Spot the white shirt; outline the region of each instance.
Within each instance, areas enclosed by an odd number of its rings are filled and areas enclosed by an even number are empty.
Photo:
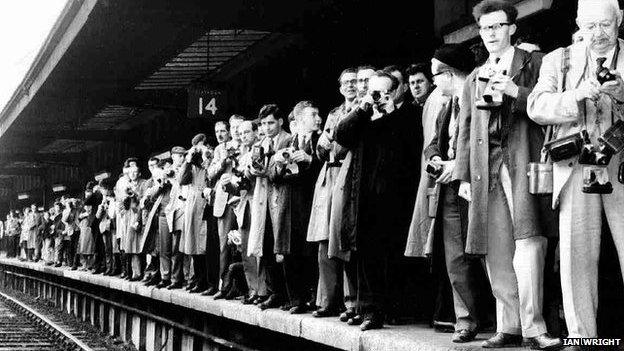
[[[506,74],[509,75],[511,68],[514,55],[515,51],[513,46],[509,46],[500,56],[496,57],[492,55],[488,58],[488,63],[495,71],[499,72],[506,71]],[[496,62],[496,58],[500,58],[497,64]]]

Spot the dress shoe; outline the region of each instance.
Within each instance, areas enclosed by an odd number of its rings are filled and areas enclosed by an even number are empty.
[[[272,295],[265,301],[259,304],[260,309],[263,310],[280,307],[282,303],[281,298],[280,298],[276,295]]]
[[[339,319],[339,320],[343,322],[347,322],[357,314],[353,308],[348,308],[348,309],[340,314]]]
[[[57,263],[53,266],[56,267],[57,267],[57,268],[62,266],[62,264],[61,263]]]
[[[328,308],[320,308],[318,309],[312,313],[312,316],[318,318],[331,317],[336,316],[338,315],[338,311],[334,309]]]
[[[141,276],[139,275],[140,276],[135,276],[130,278],[129,281],[133,282],[137,282],[141,280]]]
[[[374,314],[366,317],[365,317],[360,326],[360,329],[363,331],[375,329],[379,329],[383,328],[383,319],[380,315]]]
[[[195,283],[191,283],[185,286],[187,287],[183,288],[187,291],[189,291],[195,288],[196,286],[196,284]]]
[[[280,310],[284,311],[288,311],[294,306],[288,302],[286,303],[285,303],[280,306],[279,305]]]
[[[563,347],[563,341],[559,338],[553,337],[548,334],[549,333],[545,333],[538,336],[532,338],[528,338],[531,348],[535,350],[553,350],[558,349]]]
[[[305,304],[299,304],[301,305],[297,305],[290,308],[289,311],[290,314],[303,314],[308,312],[308,306]]]
[[[517,335],[498,332],[492,337],[484,342],[483,341],[482,348],[495,348],[512,347],[510,346],[518,347],[522,345],[523,339],[521,335]]]
[[[75,271],[79,268],[76,266],[71,266],[71,270],[74,271]]]
[[[254,299],[253,303],[254,305],[258,305],[262,303],[268,299],[268,296],[258,296]]]
[[[214,300],[223,299],[224,299],[226,294],[222,291],[219,291],[213,296]]]
[[[145,283],[149,281],[150,280],[152,276],[148,274],[145,274],[142,280],[140,281],[144,283]]]
[[[236,299],[240,296],[241,296],[240,292],[236,289],[231,289],[225,296],[225,300],[232,300]]]
[[[172,290],[181,289],[183,286],[181,282],[176,282],[171,284],[166,287],[167,290]]]
[[[242,300],[242,304],[248,305],[249,304],[253,304],[255,299],[259,296],[256,295],[251,295],[253,296],[247,296]]]
[[[209,288],[202,292],[201,293],[202,296],[211,296],[215,295],[218,291],[216,288],[212,287]]]
[[[451,340],[455,343],[462,343],[469,342],[475,339],[477,332],[474,330],[462,329],[454,332],[454,333]]]
[[[171,286],[171,281],[169,280],[161,280],[161,281],[157,283],[155,287],[159,289],[161,289],[169,286],[170,284]]]
[[[160,278],[154,276],[148,280],[145,284],[145,286],[153,286],[159,284],[160,280]]]
[[[188,290],[190,294],[191,293],[200,293],[206,290],[205,288],[198,285],[195,285],[192,289]]]
[[[360,315],[356,315],[348,319],[347,324],[350,325],[358,325],[362,324],[364,318]]]

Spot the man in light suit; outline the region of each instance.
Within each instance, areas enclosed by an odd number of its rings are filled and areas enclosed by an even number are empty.
[[[541,127],[529,119],[526,113],[526,98],[536,82],[542,55],[529,53],[511,46],[511,37],[516,31],[517,8],[505,0],[484,0],[475,6],[473,14],[479,26],[481,38],[489,54],[487,62],[468,76],[461,100],[457,152],[453,176],[460,181],[458,195],[469,201],[468,227],[465,248],[466,253],[485,256],[486,267],[496,302],[497,318],[497,333],[482,344],[484,348],[493,348],[521,345],[524,337],[530,340],[533,348],[546,349],[561,346],[561,339],[549,337],[542,313],[543,274],[548,235],[553,229],[548,226],[554,220],[542,198],[529,194],[526,168],[529,162],[538,162],[544,135]],[[492,96],[491,102],[482,97],[483,90]],[[481,82],[485,77],[490,81],[487,90]]]
[[[566,137],[586,129],[593,145],[598,145],[597,138],[617,120],[622,118],[622,107],[624,103],[624,83],[620,75],[624,70],[624,41],[618,38],[618,30],[622,21],[622,13],[616,0],[579,0],[577,22],[582,40],[565,49],[555,50],[544,58],[538,82],[528,99],[528,113],[533,120],[542,125],[555,125],[558,130],[556,138]],[[597,337],[596,315],[598,304],[598,266],[603,218],[607,221],[619,256],[620,268],[624,268],[624,217],[621,210],[624,203],[624,187],[617,183],[618,167],[623,160],[623,154],[619,153],[612,158],[608,166],[608,174],[613,184],[613,192],[609,194],[595,194],[583,193],[583,165],[579,164],[577,155],[553,164],[553,207],[559,206],[561,284],[565,317],[570,338]],[[601,84],[596,80],[597,58],[606,58],[603,66],[610,69],[617,79]]]
[[[183,287],[184,276],[183,272],[184,256],[181,251],[180,244],[181,236],[184,229],[184,200],[179,182],[181,166],[184,162],[186,151],[182,146],[174,146],[171,151],[171,155],[173,163],[174,176],[170,183],[171,185],[168,196],[161,204],[161,211],[159,214],[159,221],[163,221],[160,217],[165,216],[162,231],[159,226],[159,235],[161,242],[161,246],[164,253],[161,257],[161,270],[164,277],[163,280],[170,279],[170,284],[165,287],[169,290],[179,289]],[[160,287],[164,287],[163,283]]]
[[[215,184],[214,188],[215,196],[213,208],[213,214],[217,219],[220,258],[219,263],[219,276],[222,281],[224,278],[232,259],[231,250],[229,245],[227,245],[227,235],[231,230],[236,228],[236,218],[234,212],[235,204],[232,204],[233,195],[224,191],[222,177],[231,177],[233,164],[233,160],[238,156],[238,147],[240,143],[240,137],[237,129],[239,124],[244,120],[242,116],[236,115],[232,115],[229,120],[230,131],[227,130],[227,124],[220,121],[215,124],[215,134],[219,143],[215,148],[214,157],[208,169],[208,179],[210,183]],[[224,292],[220,291],[215,294],[215,300],[224,296]]]
[[[278,106],[273,104],[269,104],[262,107],[259,113],[259,118],[266,135],[260,144],[264,151],[265,157],[262,165],[258,168],[250,166],[246,172],[250,179],[255,179],[255,184],[251,210],[251,220],[247,254],[259,257],[259,297],[255,302],[263,309],[280,307],[285,302],[286,290],[281,264],[276,263],[276,257],[279,239],[275,236],[280,232],[280,223],[278,219],[285,208],[279,205],[280,198],[284,196],[285,187],[269,180],[267,170],[276,150],[284,149],[289,143],[292,136],[283,129],[284,118]]]

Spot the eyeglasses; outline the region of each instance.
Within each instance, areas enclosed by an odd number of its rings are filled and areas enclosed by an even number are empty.
[[[500,30],[503,26],[508,26],[512,24],[510,23],[502,22],[500,23],[495,23],[491,25],[485,26],[479,26],[479,30],[482,34],[483,33],[491,31],[496,31]]]
[[[356,85],[357,83],[357,79],[351,79],[353,80],[348,80],[342,81],[339,83],[343,86],[352,85]]]
[[[603,32],[609,29],[613,25],[613,21],[606,20],[606,21],[597,22],[593,22],[581,23],[579,28],[585,31],[592,31],[596,29],[596,28],[600,28]]]

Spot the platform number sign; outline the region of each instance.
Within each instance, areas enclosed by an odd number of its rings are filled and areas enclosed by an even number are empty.
[[[188,90],[189,101],[188,99],[188,117],[191,118],[208,118],[206,119],[218,118],[225,113],[225,105],[224,107],[225,100],[222,91],[209,88],[193,87]]]

